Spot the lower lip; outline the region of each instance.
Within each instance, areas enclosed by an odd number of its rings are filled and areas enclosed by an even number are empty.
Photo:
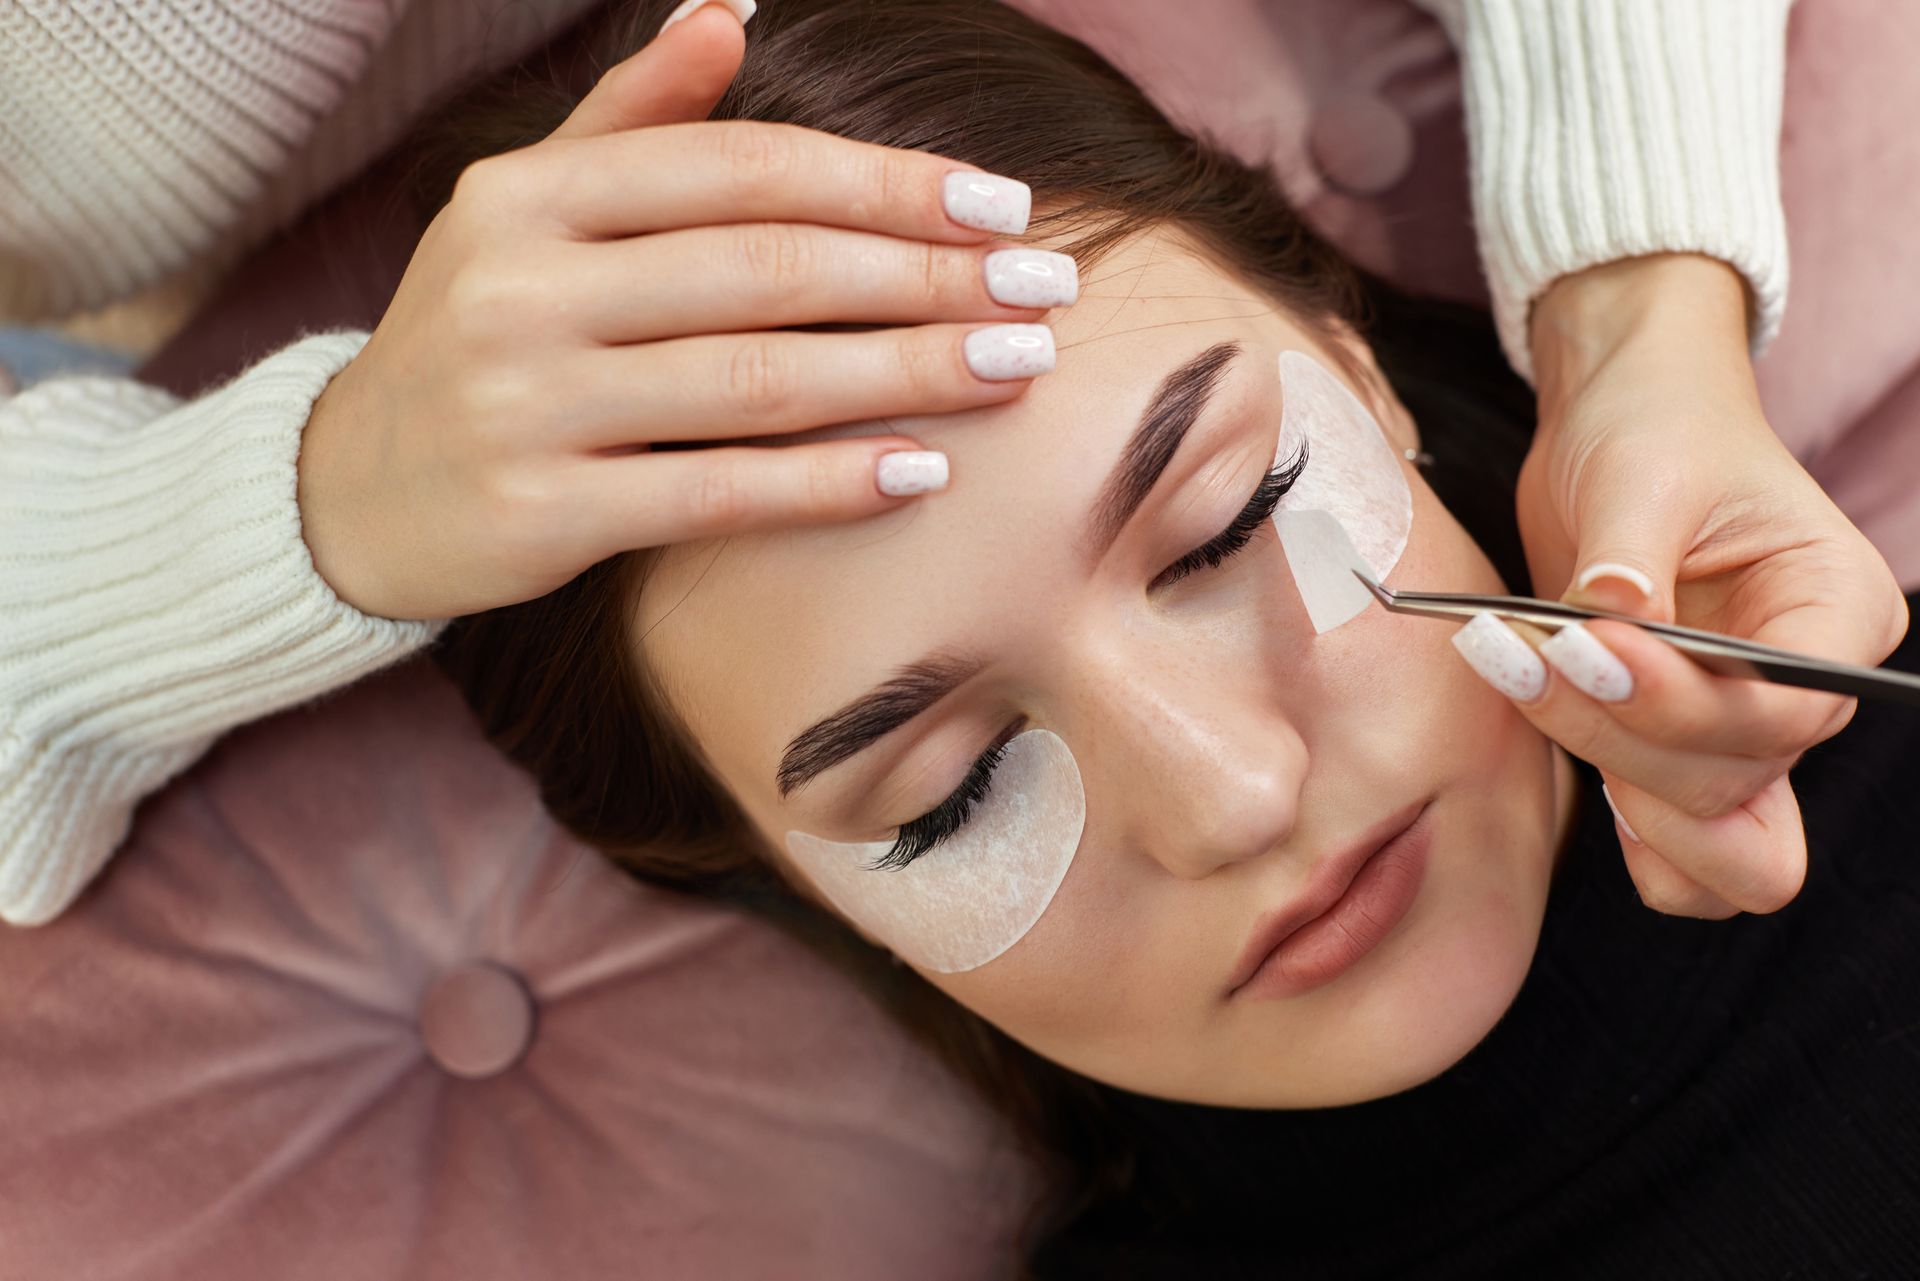
[[[1288,936],[1267,958],[1237,993],[1250,999],[1289,998],[1321,986],[1345,972],[1389,935],[1409,911],[1423,883],[1432,841],[1427,808],[1412,823],[1369,858],[1341,898],[1332,907]]]

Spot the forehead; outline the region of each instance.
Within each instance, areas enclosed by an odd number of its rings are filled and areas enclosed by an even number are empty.
[[[727,784],[752,810],[752,795],[770,794],[773,771],[788,736],[854,698],[936,644],[992,653],[1007,649],[1021,629],[1043,625],[1036,603],[1064,599],[1086,573],[1073,544],[1084,516],[1160,379],[1177,364],[1219,341],[1238,340],[1248,349],[1220,394],[1273,377],[1273,356],[1282,347],[1318,345],[1268,299],[1164,234],[1148,234],[1123,244],[1082,275],[1082,295],[1072,308],[1048,316],[1059,352],[1055,371],[1037,379],[1014,402],[961,413],[889,419],[885,427],[950,455],[949,489],[869,519],[679,545],[664,553],[641,598],[635,635],[643,638],[644,658]]]

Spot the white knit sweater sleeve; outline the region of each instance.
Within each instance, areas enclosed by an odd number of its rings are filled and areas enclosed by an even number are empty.
[[[1788,253],[1778,171],[1788,0],[1415,0],[1440,18],[1460,53],[1480,248],[1502,343],[1513,366],[1531,380],[1528,323],[1532,304],[1556,278],[1606,261],[1664,251],[1695,251],[1721,259],[1741,271],[1751,288],[1750,335],[1756,356],[1778,331],[1787,298]]]
[[[419,114],[464,79],[513,62],[591,8],[596,0],[96,0],[0,0],[0,318],[38,321],[98,307],[136,292],[190,265],[223,270],[402,137]]]
[[[127,834],[136,803],[194,762],[224,731],[333,690],[424,647],[447,626],[445,621],[397,621],[364,615],[341,601],[317,572],[301,532],[296,463],[311,404],[368,337],[354,330],[304,337],[190,404],[133,381],[91,377],[48,380],[0,403],[0,918],[17,925],[46,923],[71,903]]]

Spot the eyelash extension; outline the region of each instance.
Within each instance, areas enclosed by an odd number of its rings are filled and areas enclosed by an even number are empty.
[[[970,818],[973,807],[988,794],[993,776],[1013,735],[1008,733],[978,757],[959,787],[929,813],[900,827],[893,847],[868,866],[868,870],[901,869],[961,830]]]
[[[1271,518],[1279,503],[1299,479],[1307,464],[1307,448],[1304,440],[1295,456],[1264,475],[1248,504],[1220,534],[1187,554],[1166,569],[1150,584],[1151,588],[1164,587],[1199,570],[1215,567],[1244,548],[1263,522]]]

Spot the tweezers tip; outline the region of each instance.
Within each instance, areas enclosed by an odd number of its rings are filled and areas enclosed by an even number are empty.
[[[1351,571],[1383,605],[1391,606],[1394,602],[1394,595],[1391,590],[1387,589],[1374,579],[1369,573],[1358,566],[1350,566]]]

